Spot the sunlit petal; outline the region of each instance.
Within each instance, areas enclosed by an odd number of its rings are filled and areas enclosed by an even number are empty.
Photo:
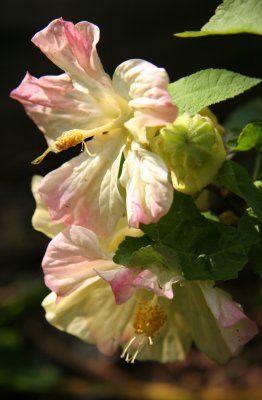
[[[85,286],[87,281],[91,279],[97,280],[97,275],[96,271],[100,271],[115,268],[115,264],[111,260],[109,256],[103,252],[95,234],[91,231],[79,226],[73,226],[66,229],[55,237],[50,243],[45,254],[42,264],[45,276],[45,284],[60,297],[65,296],[69,294],[81,286]]]
[[[100,279],[100,280],[86,287],[81,288],[58,302],[55,293],[49,294],[44,300],[42,304],[46,311],[46,319],[53,325],[59,329],[67,332],[80,338],[85,341],[92,343],[96,343],[99,350],[106,355],[111,355],[116,351],[119,346],[121,337],[125,326],[132,316],[134,305],[134,299],[130,299],[127,303],[117,307],[111,289],[107,283]]]
[[[48,207],[50,214],[54,222],[69,225],[79,225],[87,227],[100,235],[106,235],[111,233],[124,212],[124,206],[121,194],[118,187],[118,175],[125,136],[121,130],[110,134],[98,137],[87,143],[88,149],[93,156],[88,154],[84,151],[81,155],[74,158],[49,174],[43,179],[40,188],[40,193],[45,203]]]
[[[172,203],[173,195],[173,189],[170,182],[167,169],[160,157],[140,147],[133,143],[132,149],[129,153],[125,161],[120,179],[121,183],[126,189],[126,200],[129,225],[138,229],[140,223],[149,223],[158,221],[160,217],[167,213]]]

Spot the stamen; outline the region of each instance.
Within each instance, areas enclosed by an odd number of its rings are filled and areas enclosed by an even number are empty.
[[[153,341],[150,335],[148,338],[150,346],[151,345],[153,345]]]
[[[143,334],[148,337],[153,337],[154,333],[158,331],[162,326],[165,322],[167,318],[164,312],[158,304],[153,305],[147,302],[148,301],[144,301],[139,303],[137,312],[135,316],[134,323],[135,333],[139,334]]]
[[[150,302],[146,301],[139,302],[133,323],[135,335],[125,346],[123,351],[120,357],[125,359],[126,362],[134,363],[137,356],[144,348],[148,343],[151,347],[153,344],[153,337],[160,329],[166,321],[167,317],[165,313],[161,307],[157,304],[155,304],[154,299]],[[132,355],[132,347],[134,352]],[[148,339],[146,344],[145,339]]]
[[[130,360],[126,360],[127,362],[134,363],[137,356],[139,352],[139,350],[136,350],[136,351],[133,356],[132,356]]]
[[[82,152],[85,148],[85,150],[90,157],[95,157],[96,155],[95,153],[91,153],[87,146],[86,142],[84,140],[82,143],[82,150],[81,148]]]
[[[129,106],[125,99],[115,94],[114,95],[116,101],[117,101],[119,108],[119,112],[118,116],[112,118],[112,120],[100,127],[88,130],[80,129],[74,129],[67,131],[63,132],[49,148],[41,155],[31,162],[34,164],[38,164],[45,158],[48,153],[52,152],[57,153],[61,151],[66,150],[79,144],[79,143],[83,143],[86,139],[94,137],[98,135],[105,135],[119,129],[123,129],[126,121],[133,116],[133,110]],[[87,152],[90,156],[94,156],[86,147],[85,145],[84,145]]]
[[[57,138],[54,144],[54,147],[57,152],[63,151],[75,146],[84,141],[84,136],[82,131],[76,129],[72,129],[74,130],[67,131]]]
[[[68,149],[77,145],[82,142],[83,143],[85,138],[82,131],[76,130],[77,129],[73,130],[67,131],[61,134],[51,146],[46,149],[44,153],[31,162],[31,163],[35,165],[41,163],[44,158],[51,152],[57,153]]]
[[[38,157],[31,162],[31,164],[35,165],[40,164],[45,157],[52,151],[50,147],[46,149],[43,154]]]
[[[127,353],[129,348],[136,339],[135,335],[126,345],[123,350],[122,354],[121,354],[120,358],[124,358],[126,354]]]

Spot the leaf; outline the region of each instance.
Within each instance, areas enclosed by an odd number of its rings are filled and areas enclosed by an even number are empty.
[[[142,247],[138,250],[134,252],[130,252],[130,257],[127,266],[132,267],[132,266],[137,267],[149,266],[155,264],[160,264],[176,273],[180,272],[181,273],[179,265],[178,257],[176,252],[171,248],[162,244],[156,243],[152,241],[151,245],[145,246],[147,247]]]
[[[238,137],[229,140],[227,144],[236,151],[247,151],[253,148],[255,148],[260,151],[262,150],[262,122],[253,122],[255,123],[251,123],[247,124]]]
[[[248,205],[252,208],[259,219],[262,220],[262,194],[259,190],[254,184],[251,180],[245,168],[238,164],[232,161],[225,161],[217,174],[216,181],[230,191],[234,193],[238,196],[245,200]]]
[[[133,265],[132,258],[139,257],[139,253],[139,251],[141,255],[141,249],[142,249],[147,246],[148,246],[152,243],[150,239],[149,239],[147,235],[144,235],[144,236],[136,238],[137,237],[131,237],[127,236],[123,242],[121,242],[113,258],[113,261],[118,264],[123,265]],[[151,257],[148,251],[145,257],[149,257],[149,262],[150,262],[152,258],[152,254]],[[137,252],[138,254],[136,257]]]
[[[200,213],[202,214],[200,215],[202,215],[207,219],[218,222],[220,221],[218,217],[210,211],[204,211]]]
[[[156,250],[154,248],[152,245],[149,245],[145,247],[142,247],[138,250],[132,253],[130,257],[128,265],[131,266],[142,266],[149,265],[155,263],[163,263],[163,258],[160,253]]]
[[[162,239],[163,244],[172,248],[176,251],[181,265],[181,268],[186,279],[190,280],[201,279],[223,280],[236,278],[239,272],[247,262],[247,256],[249,243],[246,243],[245,235],[237,229],[230,227],[226,227],[219,223],[207,219],[200,214],[196,208],[192,199],[188,196],[176,194],[175,198],[176,208],[174,212],[174,219],[175,223],[173,227]],[[187,207],[190,200],[191,206]]]
[[[262,122],[262,98],[255,98],[245,103],[232,112],[227,119],[223,125],[227,131],[236,131],[238,134],[248,123],[258,121]]]
[[[259,79],[249,77],[230,71],[222,69],[210,69],[202,70],[186,77],[182,78],[175,82],[170,84],[168,89],[174,104],[178,106],[180,114],[187,112],[191,114],[194,114],[206,107],[233,97],[251,88],[262,81]]]
[[[237,278],[239,272],[244,267],[248,260],[245,236],[234,228],[229,227],[219,230],[218,226],[212,230],[207,231],[204,226],[203,227],[198,227],[198,235],[200,240],[198,240],[199,246],[195,245],[193,251],[191,252],[187,249],[183,252],[178,250],[179,257],[185,277],[190,280],[201,279],[224,280]],[[206,236],[206,232],[210,233],[208,237]]]
[[[262,2],[259,0],[224,0],[222,4],[216,9],[215,13],[207,23],[202,27],[200,31],[187,31],[182,33],[178,33],[174,36],[183,37],[194,37],[212,35],[214,35],[244,33],[249,33],[262,35]]]
[[[160,243],[164,243],[167,236],[168,238],[170,234],[175,228],[178,229],[181,219],[185,224],[186,220],[192,220],[199,217],[200,214],[190,195],[185,195],[176,191],[174,195],[174,200],[172,205],[168,213],[164,216],[155,224],[148,224],[150,225],[141,224],[140,227],[154,242]]]
[[[260,180],[256,180],[255,179],[254,184],[261,193],[262,191],[262,181]]]
[[[132,238],[128,237],[121,243],[114,259],[114,261],[126,266],[143,266],[155,263],[161,263],[164,267],[177,273],[178,270],[189,280],[219,280],[232,279],[237,277],[239,271],[244,267],[247,262],[247,256],[249,249],[253,242],[246,240],[246,235],[241,231],[235,228],[224,226],[222,223],[210,220],[201,215],[194,202],[191,196],[176,192],[174,196],[174,201],[169,213],[165,216],[156,224],[142,225],[139,227],[145,232],[145,236],[138,238]]]
[[[251,244],[249,254],[249,260],[252,267],[255,272],[262,278],[262,265],[261,261],[262,257],[262,225],[253,213],[251,209],[249,209],[243,215],[240,220],[239,224],[239,228],[248,236]]]

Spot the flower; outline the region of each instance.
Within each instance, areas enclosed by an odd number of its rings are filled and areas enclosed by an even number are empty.
[[[99,29],[91,23],[84,21],[75,25],[62,19],[56,19],[31,39],[52,62],[66,72],[61,75],[36,78],[27,73],[21,84],[11,93],[11,97],[21,102],[29,115],[45,135],[49,148],[33,162],[38,163],[51,151],[56,153],[81,143],[85,151],[46,176],[41,182],[39,190],[42,199],[47,206],[53,222],[68,225],[82,225],[105,237],[114,229],[125,210],[123,187],[126,191],[127,214],[130,226],[138,227],[140,222],[154,222],[167,212],[172,202],[173,189],[168,177],[168,170],[161,158],[148,149],[149,137],[160,127],[175,120],[177,113],[177,107],[173,105],[167,91],[168,77],[165,70],[145,61],[136,59],[127,61],[118,66],[111,80],[104,71],[96,51],[96,45],[99,39]],[[132,159],[135,163],[136,175],[132,176]],[[125,176],[119,181],[122,167]],[[123,163],[124,154],[126,158]]]
[[[171,272],[158,264],[143,269],[139,267],[130,269],[112,262],[113,250],[129,230],[124,227],[111,238],[111,242],[106,242],[84,227],[72,226],[57,235],[50,243],[43,261],[46,285],[53,291],[43,300],[47,320],[53,325],[88,342],[97,344],[99,351],[111,356],[120,346],[124,348],[121,357],[130,362],[134,362],[136,358],[142,360],[157,360],[163,362],[184,360],[193,340],[199,349],[218,362],[225,362],[233,355],[237,354],[243,345],[251,339],[257,332],[256,326],[243,312],[240,306],[224,291],[215,287],[213,281],[185,281],[179,271],[179,265]],[[136,234],[139,230],[133,230]]]

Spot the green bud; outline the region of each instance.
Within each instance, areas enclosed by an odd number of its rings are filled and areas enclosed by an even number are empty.
[[[212,120],[205,116],[198,114],[192,117],[187,114],[183,114],[182,116],[178,117],[173,124],[168,124],[160,130],[159,134],[155,136],[151,143],[152,150],[159,155],[163,159],[170,170],[172,182],[175,189],[181,192],[189,194],[193,194],[199,191],[212,181],[226,157],[226,153],[221,136]]]

